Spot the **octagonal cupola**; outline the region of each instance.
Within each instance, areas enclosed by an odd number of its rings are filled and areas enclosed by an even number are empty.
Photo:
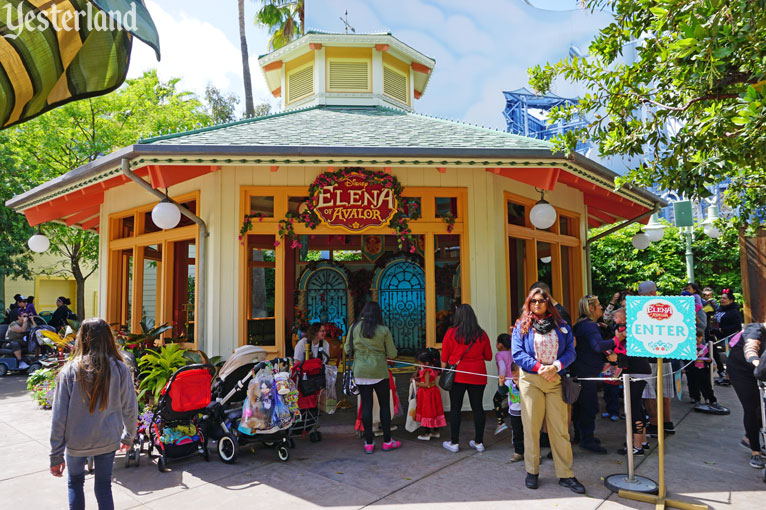
[[[370,106],[391,106],[412,111],[414,100],[420,98],[424,92],[436,61],[424,55],[387,33],[363,34],[338,34],[309,32],[304,36],[281,48],[258,59],[268,86],[274,97],[280,97],[283,110],[319,105]]]

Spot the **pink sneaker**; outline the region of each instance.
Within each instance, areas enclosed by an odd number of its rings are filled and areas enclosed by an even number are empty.
[[[393,450],[398,448],[402,445],[401,444],[400,442],[392,439],[391,441],[387,443],[383,443],[382,448],[385,451]]]
[[[371,454],[373,453],[375,448],[375,444],[366,444],[366,443],[363,445],[365,454]],[[385,448],[385,443],[384,445],[384,450]]]

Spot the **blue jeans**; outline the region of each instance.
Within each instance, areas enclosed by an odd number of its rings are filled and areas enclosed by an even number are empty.
[[[621,389],[619,385],[603,383],[603,395],[606,406],[606,412],[608,412],[610,416],[620,416],[620,397]]]
[[[115,452],[94,456],[94,467],[95,471],[94,490],[99,510],[114,510],[111,486],[112,470],[115,456]],[[66,454],[66,461],[68,472],[68,486],[69,506],[70,510],[81,510],[85,508],[84,486],[85,472],[87,457],[73,457]]]

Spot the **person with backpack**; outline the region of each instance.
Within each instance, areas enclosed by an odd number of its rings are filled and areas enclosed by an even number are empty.
[[[88,457],[94,457],[95,474],[94,491],[100,510],[114,509],[111,487],[112,469],[116,450],[128,451],[136,434],[138,407],[133,378],[120,353],[109,325],[103,319],[90,319],[83,322],[77,334],[74,355],[58,374],[52,409],[50,471],[53,476],[62,478],[65,467],[69,467],[68,486],[70,510],[80,510],[85,508],[84,486],[85,472]]]

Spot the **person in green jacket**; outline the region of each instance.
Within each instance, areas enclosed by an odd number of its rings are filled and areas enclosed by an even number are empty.
[[[344,346],[345,354],[354,356],[353,374],[360,393],[362,422],[364,429],[365,440],[364,449],[365,453],[372,454],[375,448],[372,422],[373,406],[373,392],[377,395],[380,408],[380,417],[384,440],[382,448],[386,452],[400,447],[401,443],[391,438],[390,386],[387,359],[397,357],[397,351],[390,330],[384,325],[382,311],[377,302],[371,301],[366,304],[362,310],[358,321],[351,327]]]

